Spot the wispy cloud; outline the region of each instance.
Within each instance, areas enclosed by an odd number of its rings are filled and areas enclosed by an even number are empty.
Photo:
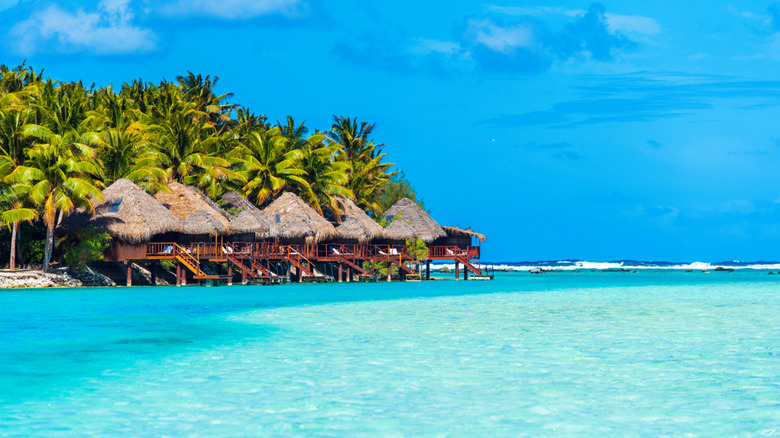
[[[780,105],[780,81],[749,81],[740,78],[661,73],[657,74],[637,73],[631,75],[596,77],[589,78],[590,84],[580,85],[572,88],[572,93],[580,94],[578,98],[556,103],[546,110],[517,114],[507,114],[485,120],[480,123],[501,127],[545,126],[555,128],[570,128],[583,125],[618,123],[645,122],[697,114],[724,105],[727,101],[729,106],[744,109],[775,107]],[[655,144],[648,142],[651,147]]]
[[[198,0],[180,0],[170,3],[164,4],[159,8],[161,15],[178,18],[201,17],[215,18],[223,20],[244,20],[269,15],[280,15],[293,18],[304,15],[308,10],[308,4],[300,0],[224,0],[220,1]]]
[[[454,39],[431,40],[427,39],[407,39],[381,29],[374,29],[363,37],[341,42],[333,51],[344,59],[378,68],[418,70],[424,68],[446,73],[458,73],[476,71],[492,74],[526,75],[539,73],[548,69],[557,62],[573,62],[581,61],[611,62],[625,53],[635,50],[640,44],[631,37],[637,35],[647,36],[660,32],[660,26],[650,17],[608,14],[602,4],[594,3],[587,11],[545,7],[536,8],[488,6],[483,14],[466,17],[459,33]],[[377,39],[376,34],[381,34],[381,40]]]
[[[17,49],[20,53],[27,55],[42,51],[52,51],[66,53],[89,52],[100,55],[111,55],[154,51],[156,38],[153,32],[133,24],[134,14],[130,6],[130,0],[104,0],[98,4],[97,10],[90,12],[84,10],[68,11],[55,4],[35,12],[27,19],[13,26],[10,32]]]

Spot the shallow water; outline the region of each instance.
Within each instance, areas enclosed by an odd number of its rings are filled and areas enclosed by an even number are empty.
[[[661,272],[625,273],[502,274],[493,282],[447,282],[214,287],[15,290],[0,292],[0,435],[228,435],[411,436],[428,435],[548,436],[552,435],[613,436],[743,436],[780,435],[780,278],[754,272],[708,273]]]

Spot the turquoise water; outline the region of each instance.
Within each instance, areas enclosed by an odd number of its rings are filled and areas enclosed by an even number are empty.
[[[316,436],[573,436],[747,436],[780,434],[780,276],[759,275],[756,271],[711,274],[655,271],[635,273],[500,274],[495,282],[447,282],[214,287],[14,290],[0,292],[0,435],[75,436],[91,435]]]

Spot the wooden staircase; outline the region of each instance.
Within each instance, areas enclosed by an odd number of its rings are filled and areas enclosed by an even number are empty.
[[[174,244],[174,249],[173,251],[175,259],[181,263],[193,273],[193,279],[219,279],[221,276],[208,274],[201,269],[199,261],[180,246],[178,244]]]
[[[286,260],[290,262],[294,266],[300,270],[303,274],[303,276],[310,277],[317,276],[314,272],[314,264],[309,259],[304,256],[296,249],[292,247],[287,247],[286,256]]]
[[[339,256],[338,261],[345,264],[351,268],[358,272],[357,276],[368,276],[369,274],[361,267],[352,261],[348,259],[343,256]]]
[[[404,263],[400,260],[395,260],[393,259],[389,261],[394,264],[404,271],[408,274],[415,274],[415,271],[411,268],[403,264]]]
[[[226,257],[227,261],[239,269],[240,271],[253,279],[257,279],[260,277],[256,273],[256,271],[250,267],[248,267],[239,259],[233,255],[227,255]]]
[[[461,256],[459,255],[454,257],[455,260],[463,264],[464,265],[464,269],[468,269],[474,273],[477,274],[481,275],[482,273],[481,269],[473,265],[467,257]]]

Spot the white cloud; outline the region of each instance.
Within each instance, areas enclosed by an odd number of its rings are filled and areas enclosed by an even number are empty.
[[[472,18],[468,23],[468,30],[473,36],[476,43],[484,45],[492,50],[504,53],[509,53],[519,47],[529,47],[533,46],[533,31],[528,27],[521,25],[506,27],[497,26],[491,20],[487,19],[478,20]]]
[[[26,20],[15,25],[10,33],[16,39],[17,49],[24,54],[31,54],[46,46],[49,50],[53,49],[60,52],[69,53],[86,51],[102,55],[146,52],[155,49],[155,36],[150,30],[131,25],[134,16],[129,6],[129,0],[105,0],[98,4],[98,10],[94,12],[86,12],[82,9],[72,12],[64,10],[56,5],[37,11]]]
[[[649,17],[638,15],[623,15],[608,13],[604,14],[609,32],[613,34],[620,32],[626,34],[642,34],[649,35],[659,33],[661,29],[660,25],[653,19]],[[518,7],[514,6],[508,7],[491,5],[486,8],[490,11],[505,15],[528,16],[536,16],[555,15],[569,17],[580,17],[586,14],[587,10],[571,9],[567,9],[559,7],[546,7],[542,6],[534,7]]]
[[[634,15],[622,15],[606,13],[604,15],[606,19],[608,29],[611,33],[640,34],[650,35],[659,33],[661,28],[656,21],[649,17]]]
[[[194,17],[198,16],[213,17],[228,20],[253,18],[259,16],[277,14],[290,17],[301,16],[309,6],[301,0],[224,0],[220,1],[206,0],[179,0],[173,3],[162,6],[160,11],[164,15],[174,17]]]

